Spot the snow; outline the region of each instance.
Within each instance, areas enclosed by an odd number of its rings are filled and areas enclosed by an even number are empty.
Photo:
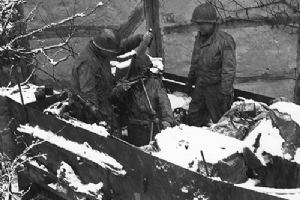
[[[191,102],[191,97],[188,96],[184,93],[179,92],[175,92],[172,94],[168,94],[168,97],[170,101],[172,110],[173,110],[177,108],[182,108],[186,110],[188,110],[190,102]]]
[[[259,142],[259,146],[256,153],[255,153],[257,157],[264,166],[270,161],[266,157],[262,156],[264,152],[266,152],[274,156],[284,157],[283,156],[282,145],[284,141],[284,139],[280,136],[279,131],[277,128],[273,127],[272,122],[270,119],[264,119],[260,122],[259,122],[258,126],[254,128],[244,140],[245,146],[246,146],[253,151],[252,152],[254,151],[254,147],[255,141],[259,134],[261,134],[261,136]]]
[[[197,166],[189,166],[190,162],[198,163],[198,161],[202,161],[202,159],[200,151],[202,150],[204,154],[205,159],[207,163],[216,163],[220,160],[225,158],[237,152],[241,152],[243,148],[243,143],[239,140],[216,133],[211,131],[207,128],[187,126],[182,124],[182,125],[171,128],[167,128],[157,135],[155,139],[160,149],[160,152],[153,152],[152,155],[173,163],[188,169],[195,171],[197,170]]]
[[[54,115],[59,119],[66,122],[67,123],[73,125],[74,127],[78,127],[89,131],[95,133],[100,136],[106,137],[110,135],[107,131],[105,127],[97,124],[96,123],[90,124],[85,123],[75,119],[67,119],[69,120],[60,117],[62,113],[63,111],[64,113],[64,107],[68,106],[70,102],[66,101],[61,101],[63,102],[58,102],[54,104],[53,104],[44,110],[44,113],[49,114],[47,113]]]
[[[69,119],[67,120],[62,118],[58,118],[65,122],[74,126],[74,127],[78,127],[89,131],[95,133],[100,136],[106,137],[110,135],[107,131],[105,127],[97,124],[96,123],[90,124],[85,123],[77,120]]]
[[[259,192],[268,194],[276,196],[287,199],[294,200],[299,200],[300,198],[300,188],[292,189],[279,189],[275,188],[263,187],[254,186],[250,184],[235,184],[235,186],[244,188],[252,190]]]
[[[270,108],[275,110],[275,109],[282,113],[287,113],[291,115],[292,120],[296,122],[296,123],[300,125],[300,106],[296,104],[289,102],[276,102],[270,106]]]
[[[19,132],[26,133],[46,141],[68,151],[70,151],[93,162],[106,169],[107,169],[111,170],[114,174],[118,175],[122,175],[122,176],[126,174],[126,171],[124,170],[122,165],[113,158],[110,156],[104,153],[97,150],[92,149],[89,145],[85,145],[89,143],[81,144],[68,140],[61,136],[59,136],[50,131],[46,131],[42,129],[37,126],[33,127],[27,124],[25,125],[20,125],[17,129]]]
[[[34,160],[30,160],[29,163],[30,164],[33,166],[34,166],[46,172],[48,172],[48,170],[45,165],[37,163],[38,162]]]
[[[73,188],[77,192],[78,192],[94,196],[95,194],[97,197],[97,199],[102,199],[103,194],[102,194],[101,190],[103,186],[103,184],[104,183],[100,182],[96,184],[92,183],[84,184],[82,182],[75,173],[71,166],[65,162],[62,161],[60,165],[60,167],[57,171],[57,176],[60,180],[62,178],[63,180],[67,182],[69,187]]]
[[[31,103],[36,101],[36,99],[34,93],[36,90],[36,89],[40,87],[32,84],[27,84],[23,86],[21,86],[21,87],[24,103],[25,104]],[[13,87],[1,87],[0,90],[0,96],[6,96],[17,102],[21,104],[22,103],[21,100],[20,93],[17,85]],[[56,94],[59,92],[55,91],[54,90],[54,94]]]
[[[117,68],[122,69],[129,67],[131,65],[132,59],[128,59],[128,60],[122,62],[114,61],[110,61],[110,65]]]
[[[103,2],[100,1],[97,5],[97,7],[100,6],[104,5]]]
[[[181,192],[186,193],[188,193],[188,188],[184,186],[181,188]]]
[[[136,54],[136,51],[134,50],[132,50],[128,52],[118,56],[117,58],[119,58],[123,59],[131,57]]]

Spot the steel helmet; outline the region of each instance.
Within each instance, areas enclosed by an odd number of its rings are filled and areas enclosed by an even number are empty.
[[[104,28],[106,29],[101,30],[100,34],[99,34],[93,38],[93,43],[98,49],[106,51],[112,53],[119,53],[120,49],[120,39],[118,35],[113,31],[115,30]]]
[[[191,22],[197,23],[202,22],[216,23],[218,18],[217,15],[215,7],[211,4],[209,3],[205,3],[196,7],[193,12]]]

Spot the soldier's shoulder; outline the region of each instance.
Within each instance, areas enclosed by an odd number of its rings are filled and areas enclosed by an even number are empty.
[[[236,44],[235,41],[233,37],[233,36],[226,32],[220,30],[219,32],[218,30],[218,36],[220,40],[222,40],[225,45],[233,45],[235,48]]]

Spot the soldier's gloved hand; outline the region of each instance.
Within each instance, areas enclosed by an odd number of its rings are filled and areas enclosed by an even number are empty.
[[[153,36],[151,31],[147,31],[143,36],[143,39],[138,47],[135,49],[136,53],[137,56],[141,56],[141,55],[145,54],[146,51],[148,46],[149,46],[152,40]]]
[[[141,42],[145,42],[147,46],[150,46],[151,42],[153,39],[153,35],[152,30],[150,30],[146,32],[143,36],[143,41]]]
[[[124,81],[117,83],[118,84],[114,87],[113,92],[114,96],[118,98],[118,97],[122,96],[124,92],[128,91],[131,87],[131,86],[130,82],[126,80],[127,81],[122,80]]]
[[[170,123],[166,121],[162,121],[162,128],[165,129],[172,126],[171,125]]]
[[[131,87],[131,85],[129,81],[121,81],[123,82],[119,82],[116,87],[117,87],[121,90],[124,91],[128,91]]]

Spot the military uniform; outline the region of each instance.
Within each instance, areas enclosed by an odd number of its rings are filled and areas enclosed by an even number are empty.
[[[100,115],[99,121],[103,121],[110,122],[113,110],[110,102],[109,97],[114,86],[114,79],[111,73],[110,58],[105,56],[102,49],[98,48],[92,40],[88,44],[80,53],[79,57],[76,60],[72,70],[73,87],[77,93],[81,95],[83,99],[90,102],[97,107]],[[138,46],[142,39],[142,35],[137,35],[122,41],[118,53],[121,54],[131,50]]]
[[[189,107],[188,116],[190,125],[199,126],[206,125],[210,119],[215,123],[219,120],[224,113],[229,109],[233,98],[233,86],[236,70],[236,61],[235,48],[236,48],[234,40],[230,35],[222,31],[216,29],[212,35],[206,40],[202,37],[200,33],[196,36],[195,40],[190,69],[188,76],[188,86],[195,85],[195,88],[192,94],[192,100]]]
[[[172,125],[175,123],[170,101],[168,98],[167,93],[162,84],[161,78],[156,75],[150,75],[144,80],[144,84],[146,91],[144,89],[141,80],[135,84],[127,91],[123,91],[119,92],[117,86],[113,91],[112,98],[113,96],[113,102],[117,105],[120,110],[121,118],[123,125],[128,125],[128,136],[126,140],[130,143],[139,146],[145,145],[149,144],[150,138],[150,129],[153,124],[153,137],[161,128],[165,128],[161,125],[165,123]],[[140,58],[142,62],[137,62],[133,61],[131,67],[130,74],[125,78],[128,80],[137,76],[143,71],[140,66],[145,66],[148,64],[143,64],[145,56]],[[151,108],[149,105],[146,94],[146,92],[151,103]],[[134,65],[138,65],[135,69]],[[154,120],[157,118],[159,120]]]

